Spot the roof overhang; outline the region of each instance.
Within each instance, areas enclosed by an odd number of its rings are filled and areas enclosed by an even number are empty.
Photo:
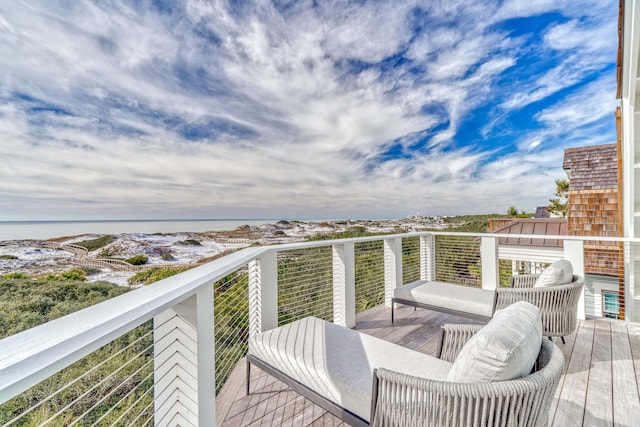
[[[529,246],[507,245],[502,245],[498,244],[498,258],[502,260],[525,261],[547,262],[551,263],[563,257],[564,255],[564,249],[561,247],[543,247]]]

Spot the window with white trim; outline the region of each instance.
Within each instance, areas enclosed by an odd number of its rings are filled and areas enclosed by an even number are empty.
[[[608,290],[602,290],[602,313],[603,317],[616,319],[620,319],[620,302],[619,293],[614,291]]]

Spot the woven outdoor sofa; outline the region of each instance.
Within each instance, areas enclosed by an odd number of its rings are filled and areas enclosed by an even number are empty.
[[[543,335],[549,337],[561,337],[564,344],[564,337],[574,332],[577,325],[577,309],[584,282],[583,278],[574,274],[571,265],[567,260],[558,260],[550,265],[540,275],[512,275],[511,287],[492,290],[461,286],[443,282],[419,280],[395,289],[392,301],[391,319],[393,324],[396,303],[442,312],[486,322],[490,320],[496,311],[518,301],[527,301],[540,308],[543,327]]]
[[[305,318],[257,335],[250,339],[247,360],[247,395],[249,391],[251,364],[256,366],[283,382],[324,409],[353,426],[452,426],[456,425],[501,426],[546,426],[552,399],[564,366],[564,358],[561,351],[551,342],[542,339],[542,328],[538,308],[525,302],[519,302],[501,311],[486,325],[443,325],[436,358],[383,340],[312,317]]]

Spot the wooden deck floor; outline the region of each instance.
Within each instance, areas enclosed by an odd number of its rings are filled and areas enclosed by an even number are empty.
[[[566,339],[566,344],[558,343],[566,358],[565,373],[561,379],[551,411],[549,425],[554,427],[579,426],[640,426],[640,324],[631,324],[620,321],[598,320],[580,321],[577,331]],[[245,369],[243,360],[237,366],[216,400],[217,425],[236,426],[344,426],[345,424],[270,376],[252,367],[251,395],[245,396]],[[467,319],[434,312],[403,307],[396,310],[397,315],[395,325],[390,324],[390,310],[382,305],[357,315],[356,329],[381,338],[430,355],[435,355],[440,325],[444,323],[473,323]]]

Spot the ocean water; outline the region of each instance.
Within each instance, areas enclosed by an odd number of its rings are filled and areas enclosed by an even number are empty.
[[[223,231],[232,230],[242,225],[248,225],[253,226],[277,222],[279,220],[236,220],[220,219],[218,220],[125,220],[103,221],[0,221],[0,241],[9,240],[36,239],[47,239],[57,237],[85,234],[155,233],[199,232],[210,231]]]

